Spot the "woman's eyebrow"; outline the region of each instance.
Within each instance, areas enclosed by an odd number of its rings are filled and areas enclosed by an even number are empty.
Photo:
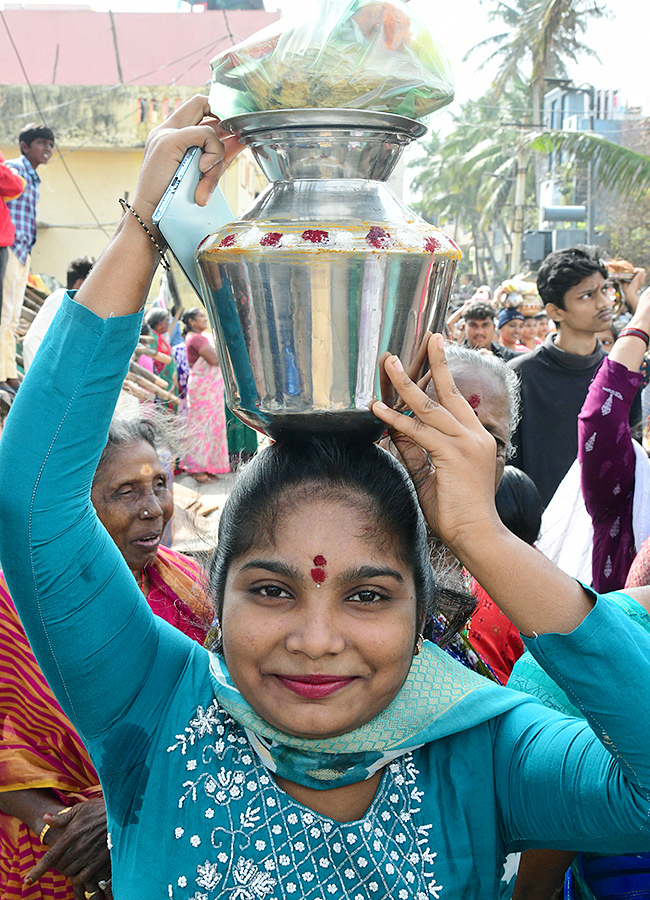
[[[240,571],[246,571],[252,569],[260,569],[295,580],[300,580],[302,576],[298,569],[294,567],[276,560],[254,559],[242,565]]]
[[[397,570],[387,567],[381,567],[365,565],[359,567],[350,569],[342,573],[336,580],[340,582],[365,580],[380,577],[390,577],[403,584],[404,580],[403,575]]]

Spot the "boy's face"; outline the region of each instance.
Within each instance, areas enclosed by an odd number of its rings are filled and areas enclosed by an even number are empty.
[[[53,141],[46,138],[36,138],[29,144],[21,142],[21,152],[30,162],[35,169],[39,165],[48,163],[52,155],[54,145]]]
[[[576,332],[596,334],[608,328],[612,318],[612,302],[608,289],[608,284],[599,271],[582,280],[579,284],[569,289],[564,296],[565,309],[560,310],[553,304],[546,305],[552,307],[551,316],[561,328],[566,328]]]

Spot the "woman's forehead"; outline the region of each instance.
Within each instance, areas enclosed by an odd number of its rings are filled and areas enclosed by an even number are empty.
[[[157,452],[147,441],[143,440],[114,447],[108,458],[102,465],[97,480],[109,483],[114,481],[147,480],[164,472],[163,467]]]
[[[388,535],[384,521],[380,521],[373,499],[363,494],[313,484],[308,491],[302,486],[286,491],[278,499],[275,511],[262,528],[258,529],[254,540],[246,554],[247,557],[257,552],[292,553],[300,557],[302,564],[313,563],[317,567],[322,564],[321,559],[344,559],[352,554],[370,556],[378,552],[390,552],[395,542],[394,536]]]

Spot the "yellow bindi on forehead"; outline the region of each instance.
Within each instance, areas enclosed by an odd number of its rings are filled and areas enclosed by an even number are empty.
[[[153,473],[153,468],[148,464],[143,464],[140,470],[142,476],[146,477],[150,477]]]

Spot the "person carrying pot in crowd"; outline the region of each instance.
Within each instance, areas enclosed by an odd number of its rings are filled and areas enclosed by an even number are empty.
[[[41,665],[62,705],[82,732],[101,777],[107,802],[114,896],[177,900],[210,896],[285,900],[332,895],[368,898],[486,898],[497,893],[505,851],[545,845],[610,852],[649,847],[650,725],[638,712],[638,696],[650,688],[650,634],[629,634],[627,619],[614,602],[579,585],[504,528],[494,508],[495,443],[452,382],[439,334],[427,346],[437,403],[407,377],[397,356],[384,361],[385,371],[412,417],[375,401],[371,409],[390,430],[415,483],[396,460],[373,443],[313,438],[278,441],[245,466],[222,512],[211,576],[220,631],[212,653],[160,622],[142,602],[138,583],[90,504],[89,484],[140,329],[140,311],[159,258],[151,216],[189,145],[203,148],[197,201],[205,202],[222,168],[239,149],[210,115],[207,97],[180,106],[148,139],[133,206],[149,231],[129,212],[77,296],[67,298],[45,340],[64,346],[66,354],[39,353],[13,405],[0,448],[0,552],[10,590]],[[579,697],[588,722],[567,718],[458,666],[421,635],[437,593],[428,554],[425,521],[498,602],[550,673]]]

